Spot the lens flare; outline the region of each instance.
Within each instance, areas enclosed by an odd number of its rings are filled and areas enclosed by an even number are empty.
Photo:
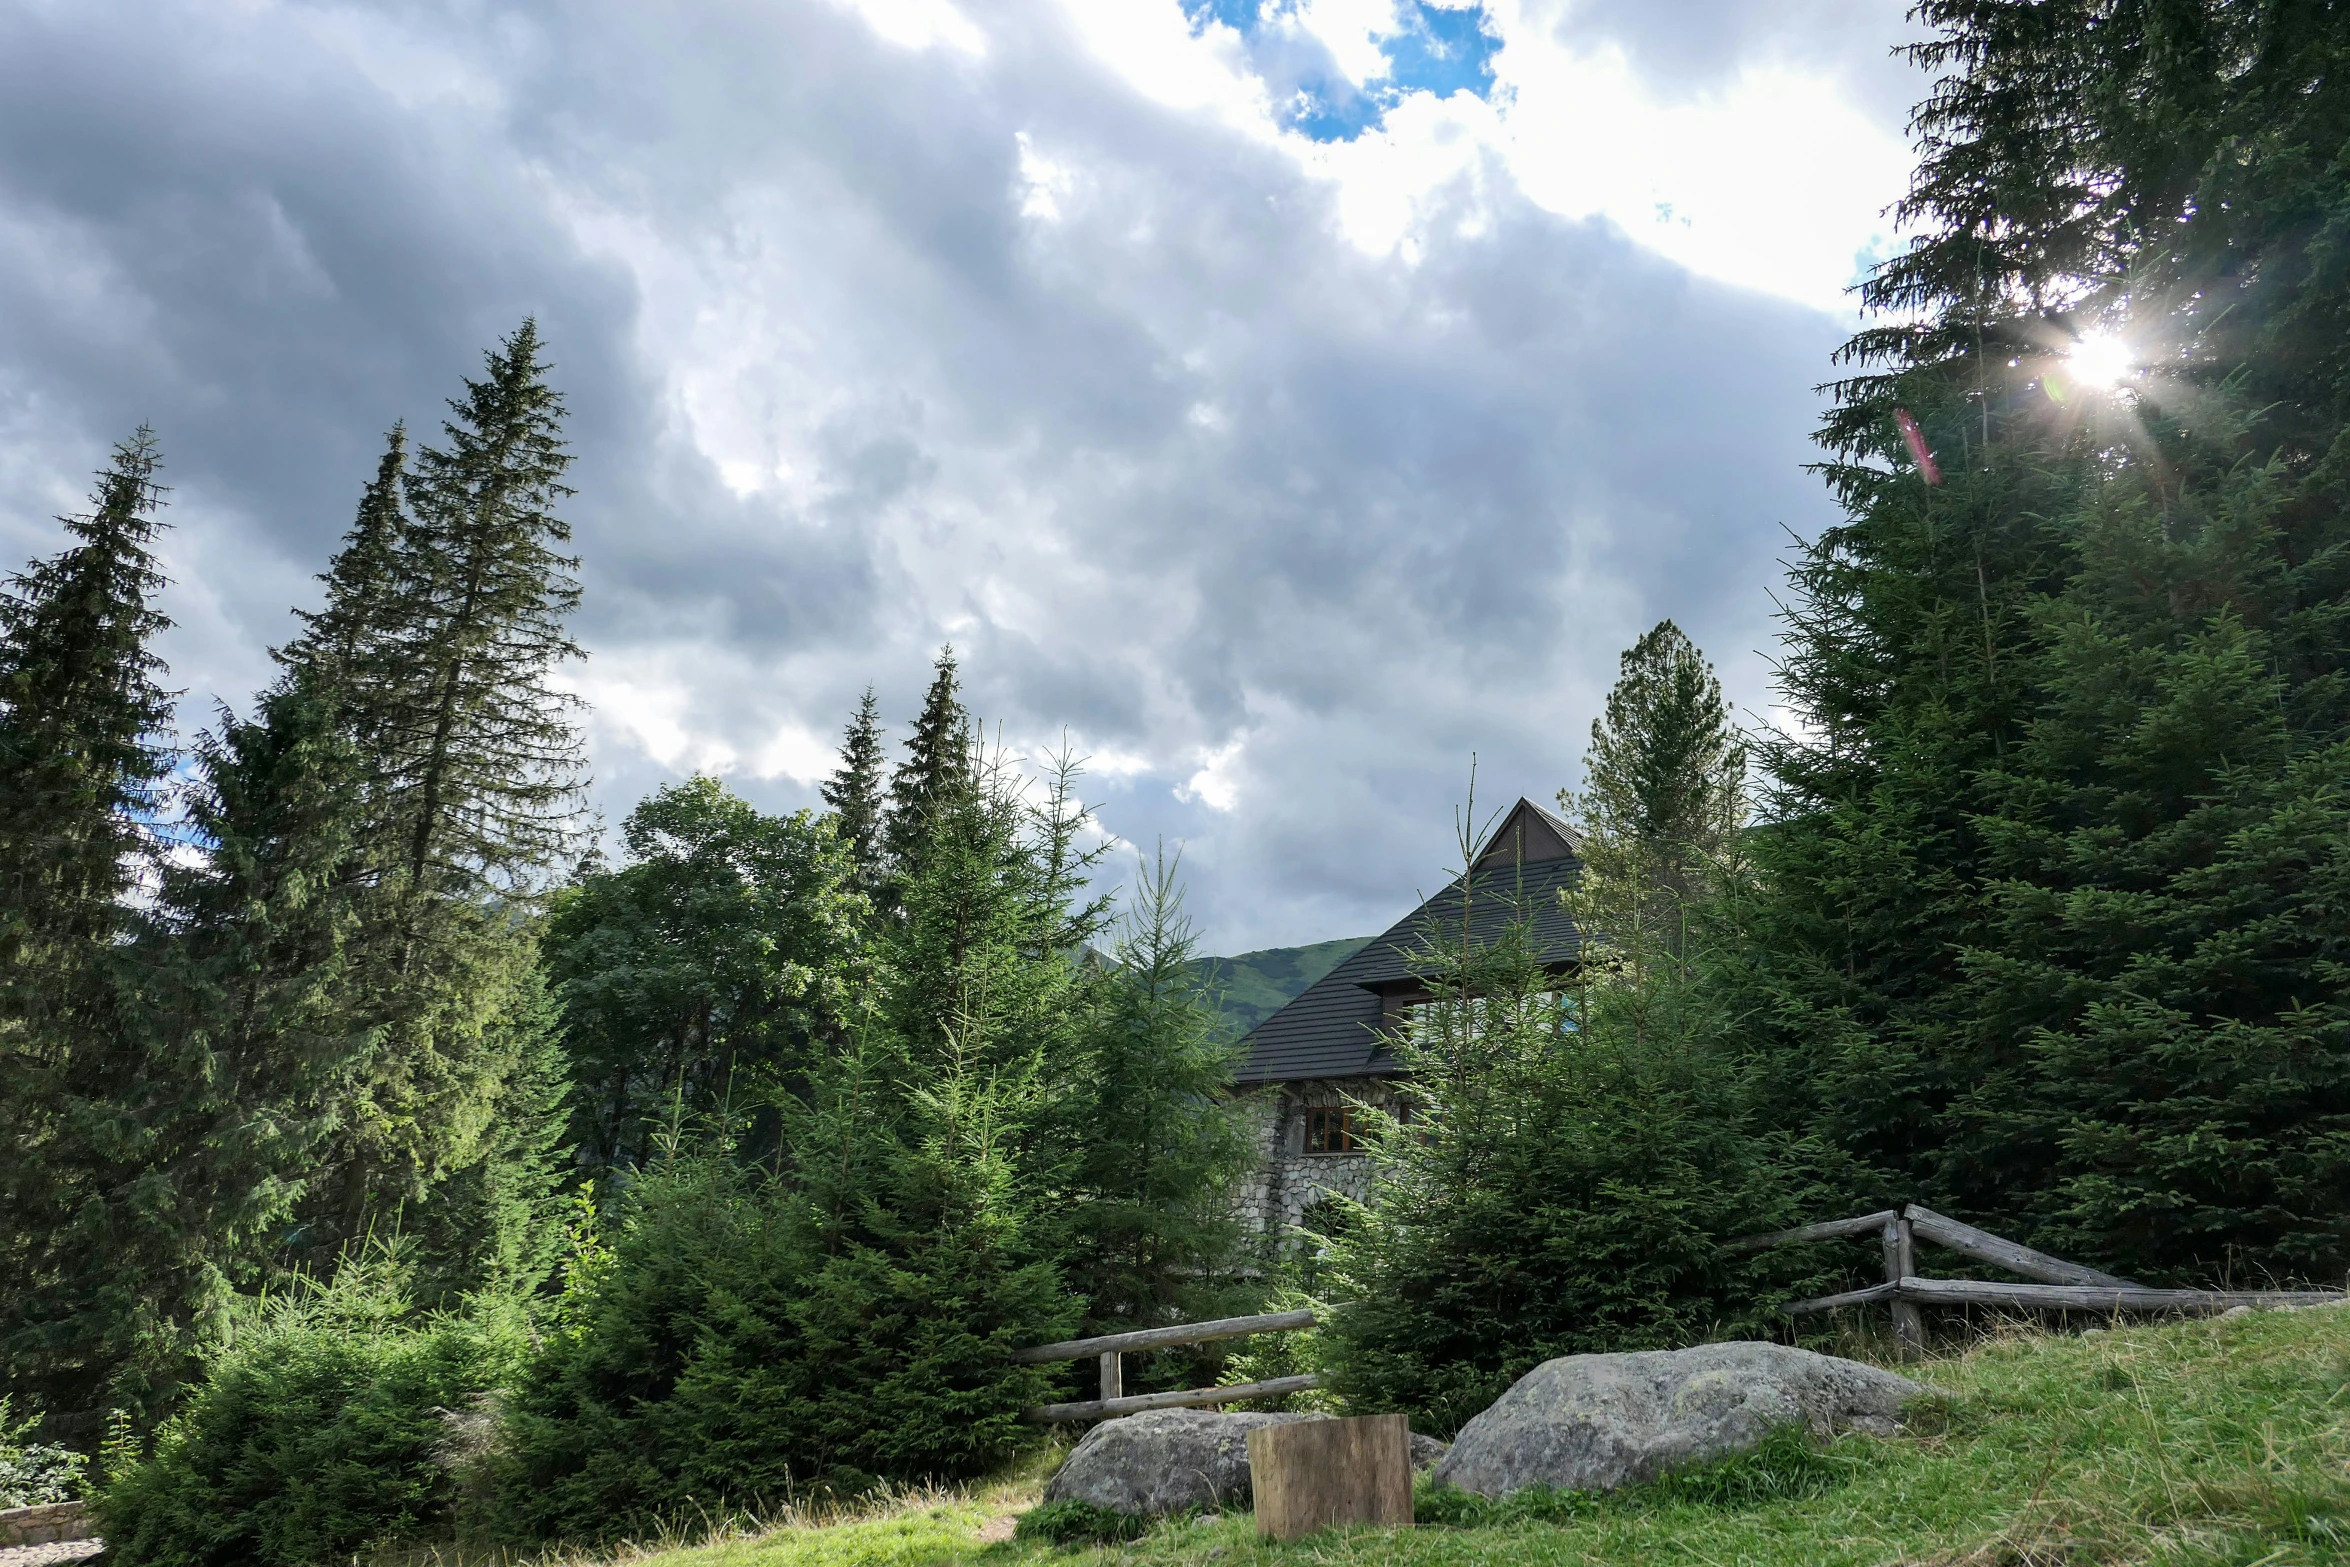
[[[2130,376],[2136,367],[2127,344],[2111,333],[2094,333],[2075,340],[2065,354],[2071,379],[2085,387],[2108,390]]]

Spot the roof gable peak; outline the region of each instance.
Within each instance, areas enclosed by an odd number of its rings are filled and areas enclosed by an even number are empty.
[[[1513,864],[1529,864],[1577,857],[1582,837],[1566,820],[1522,796],[1488,837],[1471,863],[1473,868],[1482,869]]]

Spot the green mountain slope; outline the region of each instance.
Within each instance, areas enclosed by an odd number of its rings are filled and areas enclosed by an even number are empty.
[[[1208,986],[1220,994],[1221,1008],[1231,1038],[1245,1034],[1341,962],[1362,948],[1371,937],[1339,939],[1305,946],[1265,949],[1229,957],[1202,958],[1196,964]]]

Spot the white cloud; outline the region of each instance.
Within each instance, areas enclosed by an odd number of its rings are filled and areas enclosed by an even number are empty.
[[[1429,202],[1487,157],[1529,198],[1564,217],[1603,216],[1634,241],[1702,275],[1841,313],[1859,256],[1894,243],[1887,207],[1903,192],[1911,159],[1900,129],[1854,86],[1842,60],[1758,53],[1700,92],[1681,91],[1643,76],[1621,43],[1557,17],[1553,0],[1487,0],[1487,24],[1500,40],[1490,94],[1407,92],[1378,127],[1349,142],[1322,143],[1277,128],[1276,101],[1231,30],[1216,23],[1190,36],[1177,0],[1086,0],[1075,8],[1102,59],[1151,96],[1183,108],[1209,104],[1287,147],[1301,166],[1336,182],[1345,232],[1371,253],[1417,255],[1416,225]],[[1293,8],[1268,7],[1268,30],[1312,39],[1357,86],[1375,86],[1391,73],[1383,45],[1405,28],[1392,0],[1306,0]],[[1897,9],[1856,5],[1856,22],[1881,27],[1886,48],[1901,34]]]
[[[972,57],[984,56],[988,48],[985,34],[950,0],[834,0],[835,4],[859,16],[879,37],[906,49],[946,48]]]
[[[1223,23],[1211,22],[1195,32],[1176,0],[1062,0],[1063,13],[1098,61],[1155,102],[1172,109],[1211,112],[1225,127],[1272,137],[1271,102],[1261,81],[1248,70],[1240,36]]]
[[[1637,50],[1503,7],[1493,100],[1409,94],[1357,142],[1322,145],[1281,129],[1251,42],[1166,0],[1008,0],[963,11],[583,0],[551,10],[374,11],[337,33],[298,8],[252,7],[228,35],[208,0],[88,0],[41,23],[0,10],[0,430],[40,449],[0,448],[0,536],[36,547],[47,511],[137,419],[158,424],[180,493],[174,677],[242,702],[339,532],[393,417],[429,423],[491,335],[536,312],[573,414],[590,748],[608,820],[667,777],[709,769],[770,809],[805,806],[866,683],[901,733],[941,641],[955,642],[975,707],[1029,757],[1074,736],[1118,842],[1184,842],[1195,911],[1224,951],[1356,933],[1382,925],[1442,873],[1472,751],[1488,792],[1542,796],[1570,781],[1618,649],[1664,613],[1691,629],[1748,707],[1759,704],[1781,526],[1816,527],[1826,506],[1800,468],[1836,321],[1837,246],[1881,197],[1865,152],[1891,133],[1822,59],[1763,50],[1665,93]],[[1333,52],[1394,14],[1318,3],[1277,46]],[[1688,225],[1640,224],[1661,191]],[[130,99],[92,89],[129,75],[150,86]]]
[[[1058,221],[1062,215],[1061,202],[1074,192],[1076,178],[1074,170],[1045,156],[1037,150],[1029,133],[1017,132],[1020,185],[1020,211],[1022,216],[1048,222]]]
[[[1369,84],[1389,75],[1389,62],[1381,44],[1402,30],[1395,0],[1300,0],[1294,10],[1283,12],[1274,20],[1274,26],[1292,28],[1322,45],[1340,70],[1357,84]]]
[[[1201,755],[1199,767],[1176,790],[1177,798],[1189,802],[1195,800],[1218,812],[1228,814],[1238,809],[1241,796],[1238,768],[1248,742],[1244,734]]]
[[[1905,187],[1911,160],[1897,127],[1882,124],[1846,91],[1837,73],[1781,60],[1751,62],[1720,88],[1694,96],[1664,96],[1635,72],[1621,47],[1576,45],[1519,22],[1496,61],[1497,77],[1510,98],[1499,138],[1513,176],[1532,198],[1564,216],[1604,215],[1640,243],[1705,276],[1831,309],[1840,307],[1858,252],[1890,241],[1889,207]]]

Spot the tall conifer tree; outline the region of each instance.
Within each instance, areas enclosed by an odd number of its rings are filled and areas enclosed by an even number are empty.
[[[170,758],[160,738],[171,722],[171,702],[155,679],[162,665],[150,642],[169,623],[152,602],[165,584],[153,553],[163,492],[153,479],[159,460],[152,434],[143,428],[116,449],[86,515],[63,520],[76,544],[12,578],[0,603],[0,956],[10,977],[1,982],[12,1015],[30,1017],[73,1002],[74,989],[54,976],[87,969],[87,957],[111,944],[130,919],[122,900],[137,881]]]
[[[412,671],[388,715],[403,857],[398,873],[415,909],[425,900],[527,895],[573,840],[581,765],[573,697],[549,683],[556,667],[582,655],[563,624],[579,599],[576,559],[560,551],[571,531],[552,509],[574,492],[561,481],[572,460],[561,438],[562,401],[546,382],[535,322],[527,321],[489,357],[485,379],[470,381],[443,427],[446,447],[422,447],[406,489],[412,514],[397,554],[402,599],[389,643]]]
[[[1748,1013],[1776,1036],[1777,1081],[1881,1171],[1882,1195],[1920,1198],[2142,1277],[2202,1280],[2231,1264],[2337,1278],[2350,1253],[2350,1009],[2342,781],[2350,776],[2350,485],[2350,288],[2327,240],[2350,215],[2350,34],[2337,7],[2198,0],[2148,9],[2081,0],[1932,0],[1919,63],[1945,73],[1914,121],[1924,159],[1903,210],[1920,237],[1863,291],[1892,321],[1859,334],[1825,434],[1846,518],[1799,557],[1783,678],[1802,730],[1774,741]],[[1903,412],[1938,456],[1939,482],[1905,454]]]
[[[205,1271],[181,1282],[183,1293],[253,1288],[265,1281],[291,1233],[296,1257],[306,1250],[288,1218],[309,1187],[322,1146],[346,1120],[383,1030],[368,978],[366,908],[386,859],[369,813],[380,794],[377,762],[362,732],[363,691],[378,653],[371,634],[392,583],[393,552],[400,528],[404,433],[396,427],[343,546],[322,576],[329,593],[323,610],[301,613],[306,633],[275,654],[282,672],[244,718],[228,712],[197,745],[187,824],[204,854],[165,867],[157,906],[166,928],[149,955],[147,1031],[158,1045],[144,1159],[190,1200],[179,1222]]]
[[[918,879],[926,868],[927,849],[945,813],[968,795],[974,783],[973,737],[970,717],[961,701],[958,667],[951,647],[943,647],[921,711],[906,742],[907,756],[892,775],[889,807],[882,838],[887,863],[894,875],[908,882]]]
[[[838,769],[821,787],[821,796],[834,815],[836,834],[848,845],[862,885],[873,891],[881,878],[886,801],[884,795],[884,741],[873,689],[868,686],[844,736]]]
[[[379,1034],[303,1206],[305,1243],[331,1254],[373,1225],[398,1225],[419,1238],[436,1278],[462,1285],[469,1278],[463,1255],[484,1221],[466,1206],[541,1179],[493,1177],[479,1168],[515,1139],[500,1119],[547,1069],[533,1064],[546,1033],[529,913],[572,834],[580,766],[572,699],[549,683],[554,668],[579,653],[562,623],[579,598],[567,527],[553,509],[566,496],[561,399],[546,383],[536,326],[528,322],[487,356],[486,374],[452,404],[442,446],[422,448],[404,476],[398,431],[328,580],[329,600],[288,655],[289,677],[327,680],[364,774],[363,856],[345,867],[364,890],[350,995]],[[528,1160],[543,1168],[547,1138],[530,1132]]]
[[[141,928],[129,896],[154,866],[152,826],[171,759],[161,739],[172,717],[151,639],[168,624],[153,602],[165,584],[153,554],[161,497],[155,440],[144,427],[116,449],[85,515],[64,520],[72,545],[13,578],[0,602],[0,1102],[8,1105],[9,1135],[0,1142],[0,1392],[20,1388],[45,1409],[85,1410],[116,1366],[144,1350],[151,1365],[173,1361],[181,1330],[140,1261],[139,1211],[169,1194],[125,1192],[123,1176],[136,1173],[140,1129],[129,1099],[145,1077],[126,944]]]
[[[1731,847],[1744,817],[1744,748],[1734,732],[1718,680],[1704,657],[1672,621],[1657,624],[1622,655],[1619,679],[1609,694],[1604,716],[1593,723],[1584,795],[1566,803],[1580,815],[1596,849],[1626,858],[1621,873],[1672,897],[1686,898],[1697,890],[1704,862],[1719,857]]]

